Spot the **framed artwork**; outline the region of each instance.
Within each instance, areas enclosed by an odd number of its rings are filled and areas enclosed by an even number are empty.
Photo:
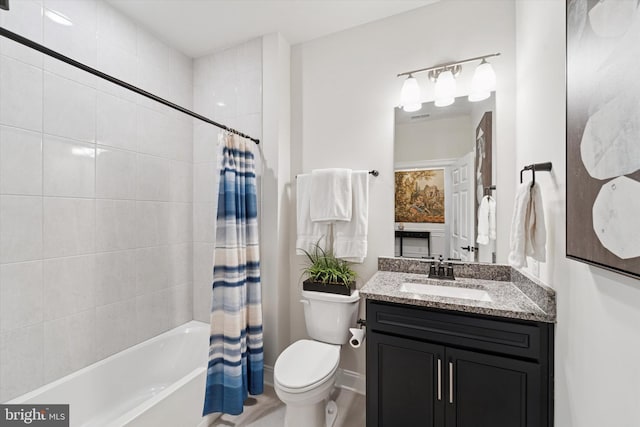
[[[444,169],[422,169],[418,170],[395,171],[395,222],[406,223],[445,223],[445,190]]]
[[[567,0],[567,133],[566,137],[567,163],[567,257],[640,279],[640,78],[640,10],[637,0]]]

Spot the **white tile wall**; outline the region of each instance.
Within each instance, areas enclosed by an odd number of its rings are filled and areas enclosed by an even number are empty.
[[[90,199],[60,198],[44,197],[43,235],[44,257],[49,258],[71,256],[95,252],[96,208],[96,200]]]
[[[193,131],[191,118],[12,42],[0,38],[0,402],[8,400],[193,318]],[[101,0],[13,0],[10,13],[0,13],[0,24],[73,58],[153,92],[187,108],[192,108],[193,86],[192,61],[159,41]],[[46,17],[45,10],[62,15],[74,23],[65,27]]]
[[[137,244],[136,202],[132,200],[99,200],[96,200],[96,247],[98,252],[122,250],[136,248]]]
[[[11,127],[0,126],[0,193],[7,194],[42,195],[42,134]]]
[[[95,307],[95,254],[81,256],[50,259],[44,261],[44,299],[46,303],[44,309],[44,320],[51,320],[75,314]]]
[[[31,326],[11,330],[0,335],[0,379],[0,383],[4,386],[0,387],[0,400],[5,401],[41,386],[44,382],[44,355],[42,347],[44,340],[44,326],[42,322]]]
[[[91,143],[95,142],[96,104],[96,91],[91,87],[63,78],[45,71],[44,76],[44,133]]]
[[[33,261],[29,262],[5,264],[0,266],[0,332],[40,323],[43,319],[43,261]],[[21,304],[15,304],[18,300]]]
[[[0,124],[36,131],[42,131],[43,89],[43,70],[34,66],[3,56],[0,59],[0,92],[2,96],[0,100]]]
[[[262,130],[262,39],[256,39],[246,43],[194,61],[194,89],[193,93],[194,109],[201,114],[206,115],[257,138],[261,138]],[[209,322],[212,276],[218,177],[217,170],[217,137],[219,130],[212,126],[195,122],[193,126],[193,297],[194,319]],[[260,156],[256,155],[257,169],[260,170]]]
[[[94,197],[95,193],[95,145],[52,136],[45,134],[43,145],[43,166],[44,196]]]
[[[41,259],[43,255],[43,201],[41,197],[27,196],[4,196],[0,197],[0,262],[7,263]]]

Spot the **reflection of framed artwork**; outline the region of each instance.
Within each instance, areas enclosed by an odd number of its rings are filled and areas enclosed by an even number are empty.
[[[567,0],[567,133],[566,138],[567,160],[567,257],[640,278],[640,102],[640,43],[640,11],[637,1],[605,1]]]
[[[445,198],[444,169],[421,169],[423,170],[395,171],[395,222],[408,223],[445,223]]]
[[[492,112],[489,111],[484,113],[476,129],[475,160],[475,181],[476,185],[475,210],[475,226],[477,231],[478,225],[478,212],[482,199],[485,194],[484,189],[493,185],[492,172]]]

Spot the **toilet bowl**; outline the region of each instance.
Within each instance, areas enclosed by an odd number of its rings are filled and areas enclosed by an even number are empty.
[[[274,366],[274,388],[278,397],[286,404],[285,427],[330,427],[337,416],[336,404],[330,401],[329,397],[334,386],[340,359],[341,345],[346,343],[348,338],[348,328],[356,322],[359,298],[357,290],[349,296],[307,291],[302,292],[307,331],[312,339],[302,339],[293,343],[280,354]]]

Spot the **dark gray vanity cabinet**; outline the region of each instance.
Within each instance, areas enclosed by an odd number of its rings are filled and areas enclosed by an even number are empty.
[[[553,324],[548,324],[459,313],[367,300],[367,427],[535,427],[552,426],[553,408]]]

